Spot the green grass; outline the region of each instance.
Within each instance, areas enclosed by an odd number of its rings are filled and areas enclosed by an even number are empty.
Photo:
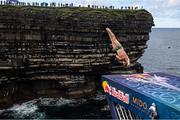
[[[131,18],[136,19],[141,18],[149,20],[153,20],[152,15],[147,11],[143,9],[141,10],[129,10],[111,9],[95,9],[84,7],[74,7],[70,8],[56,7],[42,7],[24,6],[17,6],[5,5],[1,5],[0,7],[0,11],[2,9],[6,10],[4,9],[15,11],[27,12],[36,13],[50,13],[58,16],[69,17],[73,15],[74,14],[78,14],[83,17],[91,16],[102,15],[112,19],[115,18],[120,19],[124,19]]]

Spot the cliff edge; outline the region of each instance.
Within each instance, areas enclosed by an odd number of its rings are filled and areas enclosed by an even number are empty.
[[[149,33],[153,24],[153,17],[147,10],[123,10],[80,8],[55,8],[39,7],[5,6],[0,6],[0,67],[1,87],[6,85],[2,83],[13,82],[17,88],[10,95],[18,93],[26,96],[26,94],[31,96],[56,95],[70,97],[79,97],[92,95],[95,91],[98,83],[102,74],[133,73],[143,72],[143,67],[136,61],[143,55],[145,48],[147,48],[146,42],[149,38]],[[124,47],[131,60],[132,65],[129,67],[124,67],[121,62],[117,61],[115,57],[115,53],[112,50],[109,38],[105,30],[106,27],[110,27]],[[36,86],[32,83],[32,86],[24,85],[30,82],[34,82],[35,81],[41,81],[34,84],[39,84]],[[6,96],[1,90],[0,93],[1,98],[9,97],[10,93]],[[5,87],[10,91],[12,91],[13,87]],[[24,92],[19,90],[23,86]],[[17,81],[22,84],[17,84],[13,81]]]

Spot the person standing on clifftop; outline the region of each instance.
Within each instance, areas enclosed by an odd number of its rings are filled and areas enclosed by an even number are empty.
[[[113,32],[110,30],[112,29],[106,28],[106,30],[109,36],[112,43],[113,50],[117,52],[116,58],[119,60],[123,61],[123,65],[127,65],[126,66],[130,65],[130,60],[123,47],[117,39]]]

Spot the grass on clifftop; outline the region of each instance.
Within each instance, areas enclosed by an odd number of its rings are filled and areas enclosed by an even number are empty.
[[[143,9],[137,10],[130,10],[112,9],[95,9],[84,7],[43,7],[23,6],[19,6],[5,5],[1,5],[0,8],[0,10],[4,9],[15,11],[27,12],[36,13],[53,13],[57,15],[63,16],[64,17],[68,17],[72,15],[73,14],[79,14],[83,15],[85,12],[86,16],[89,15],[91,16],[99,14],[104,15],[111,18],[116,17],[114,18],[119,18],[123,19],[124,18],[133,16],[133,17],[138,19],[139,18],[143,17],[145,19],[149,20],[153,20],[152,15],[147,11]]]

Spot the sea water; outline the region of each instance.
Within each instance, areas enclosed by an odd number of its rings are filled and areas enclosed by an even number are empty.
[[[71,119],[75,118],[76,119],[104,119],[111,118],[110,112],[108,111],[103,110],[103,107],[107,104],[105,100],[106,100],[104,95],[100,95],[100,96],[89,99],[91,100],[81,99],[77,100],[73,99],[57,98],[40,98],[28,101],[21,104],[16,104],[9,108],[0,110],[0,119],[6,119],[4,118],[11,119],[15,119],[13,118],[20,119],[67,119],[67,118]]]
[[[150,40],[147,42],[148,46],[148,47],[143,55],[139,60],[139,61],[142,65],[144,68],[144,72],[164,72],[166,73],[175,75],[180,76],[180,28],[153,28],[151,33],[150,34]]]

